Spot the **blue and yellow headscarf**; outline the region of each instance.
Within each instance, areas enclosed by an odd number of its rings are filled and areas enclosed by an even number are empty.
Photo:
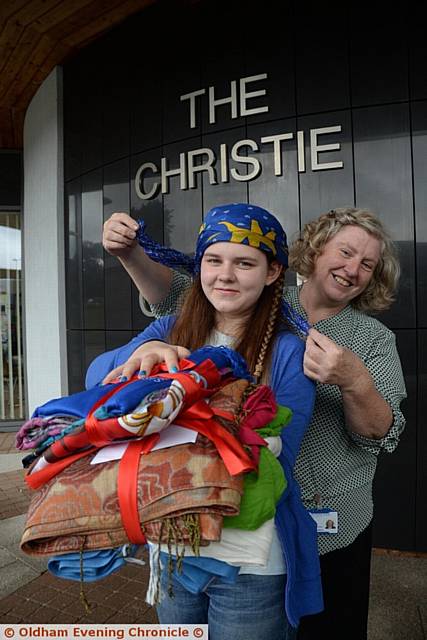
[[[266,210],[256,205],[239,203],[226,205],[212,208],[207,214],[205,220],[200,229],[195,254],[195,268],[199,269],[202,256],[209,246],[218,242],[230,242],[252,246],[270,255],[287,268],[288,263],[286,235],[279,221]]]
[[[195,255],[192,257],[170,248],[158,244],[145,233],[145,221],[139,220],[140,227],[137,233],[137,239],[147,255],[155,261],[172,268],[183,268],[192,275],[199,273],[202,256],[208,247],[215,243],[222,242],[233,242],[254,247],[270,255],[284,266],[288,267],[288,256],[286,235],[279,221],[268,211],[256,205],[240,203],[235,203],[212,208],[207,214],[198,235]],[[304,334],[308,333],[309,326],[306,321],[283,300],[282,305],[282,310],[288,321]]]
[[[199,272],[202,257],[207,248],[216,242],[231,242],[248,245],[257,248],[273,257],[287,268],[288,263],[286,235],[279,221],[268,211],[256,205],[240,203],[235,203],[212,208],[207,214],[203,223],[200,228],[194,258],[173,249],[158,244],[145,234],[145,223],[139,220],[140,228],[137,234],[138,241],[150,258],[172,268],[183,268],[192,275]]]

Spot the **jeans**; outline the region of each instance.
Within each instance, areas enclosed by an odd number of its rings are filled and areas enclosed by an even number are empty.
[[[172,579],[173,597],[167,596],[167,571],[162,571],[162,584],[163,600],[156,606],[160,624],[209,624],[209,640],[290,640],[296,637],[295,631],[288,623],[284,607],[286,575],[275,576],[246,574],[238,575],[237,580],[234,584],[227,584],[220,578],[214,578],[202,593],[193,595]]]

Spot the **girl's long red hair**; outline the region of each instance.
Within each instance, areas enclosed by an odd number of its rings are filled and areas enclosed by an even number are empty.
[[[275,336],[281,328],[290,328],[283,316],[280,309],[280,304],[283,293],[284,269],[276,281],[269,286],[265,286],[251,316],[246,322],[236,340],[235,350],[239,352],[245,359],[251,372],[257,380],[264,378],[270,359]],[[201,286],[200,276],[197,276],[185,299],[180,313],[169,337],[171,343],[186,347],[191,351],[201,347],[207,343],[212,332],[215,328],[215,309],[206,297]]]

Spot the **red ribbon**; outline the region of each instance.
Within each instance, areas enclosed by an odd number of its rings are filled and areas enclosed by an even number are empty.
[[[137,494],[138,484],[138,473],[140,457],[143,454],[149,453],[153,447],[159,440],[159,434],[152,434],[142,439],[130,442],[127,447],[125,452],[119,463],[118,476],[118,499],[122,522],[124,528],[130,542],[137,544],[145,544],[146,540],[145,536],[141,528],[138,509],[138,498]]]
[[[118,424],[116,418],[99,421],[94,415],[97,409],[104,404],[107,400],[127,386],[137,378],[133,378],[128,381],[118,384],[95,403],[92,408],[91,408],[85,421],[85,428],[89,440],[95,447],[100,448],[108,444],[111,444],[112,439],[117,439],[118,439],[117,428]],[[129,437],[129,433],[123,428],[123,437]],[[111,427],[115,427],[114,432]],[[110,436],[114,433],[114,438]]]
[[[203,401],[199,401],[179,414],[176,423],[182,426],[198,432],[210,439],[215,445],[230,475],[235,475],[256,469],[256,464],[247,454],[238,440],[217,421],[213,418],[217,409],[212,409]],[[221,411],[217,414],[224,416],[225,412]],[[231,413],[229,418],[233,419]]]
[[[54,476],[77,460],[92,453],[97,449],[92,447],[84,452],[80,452],[66,457],[53,463],[50,463],[45,467],[33,473],[30,470],[24,478],[27,485],[32,489],[36,489],[43,485]]]

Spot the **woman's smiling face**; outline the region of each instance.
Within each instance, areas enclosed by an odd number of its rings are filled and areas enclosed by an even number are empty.
[[[265,286],[274,283],[281,271],[281,265],[276,262],[269,264],[266,256],[262,251],[247,245],[230,242],[219,242],[211,245],[206,249],[201,262],[201,283],[204,293],[217,312],[217,319],[221,324],[221,330],[227,332],[226,328],[227,320],[235,320],[242,318],[249,317],[257,302]]]
[[[319,298],[328,306],[343,308],[366,289],[372,277],[380,257],[381,241],[360,227],[352,225],[344,227],[326,243],[321,254],[317,257],[313,274],[308,279],[311,285],[315,286]]]

